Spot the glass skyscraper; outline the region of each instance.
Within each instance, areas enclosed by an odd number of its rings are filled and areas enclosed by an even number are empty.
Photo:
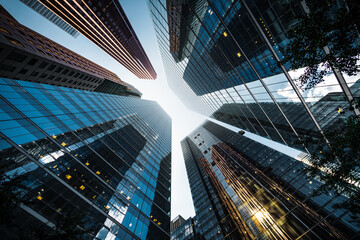
[[[198,231],[207,239],[357,239],[360,233],[359,228],[353,221],[348,211],[334,208],[334,204],[343,202],[347,197],[333,193],[312,197],[313,191],[323,184],[316,179],[307,177],[303,170],[305,166],[307,154],[301,153],[296,156],[288,156],[276,150],[272,149],[213,122],[207,121],[182,141],[183,152],[196,214],[195,218],[199,221]],[[207,218],[213,214],[213,218]]]
[[[115,0],[89,0],[85,1],[67,0],[60,2],[52,0],[37,0],[42,4],[81,33],[87,38],[106,52],[140,79],[156,79],[157,75],[138,38],[119,1]]]
[[[79,35],[79,32],[78,32],[68,24],[60,18],[54,13],[52,12],[37,0],[19,0],[47,19],[52,22],[60,28],[75,38]]]
[[[148,4],[154,24],[156,35],[169,85],[189,109],[234,125],[289,146],[300,147],[293,145],[294,140],[303,138],[304,128],[299,121],[299,115],[306,125],[305,129],[319,136],[330,126],[344,116],[339,116],[338,109],[343,109],[350,113],[349,104],[341,93],[342,91],[334,76],[330,74],[325,77],[325,82],[308,91],[301,91],[293,80],[298,78],[301,71],[296,71],[282,62],[283,56],[281,48],[289,44],[288,36],[292,26],[296,23],[296,18],[304,14],[305,1],[291,1],[201,0],[148,0]],[[358,80],[357,76],[346,78],[348,86],[353,85]],[[325,95],[339,92],[339,97],[335,99],[328,98],[324,101]],[[337,8],[343,5],[345,1],[339,0],[332,8]],[[358,91],[358,86],[349,89],[355,97]]]
[[[46,236],[53,234],[54,230],[62,221],[69,221],[69,216],[80,216],[84,225],[80,227],[86,230],[83,234],[85,239],[169,239],[170,225],[171,124],[171,119],[156,102],[129,97],[101,93],[10,79],[0,78],[0,147],[1,171],[6,182],[21,177],[22,187],[14,190],[22,197],[19,207],[12,209],[14,224],[7,229],[1,228],[2,239],[17,239],[22,235],[31,236],[35,229]]]

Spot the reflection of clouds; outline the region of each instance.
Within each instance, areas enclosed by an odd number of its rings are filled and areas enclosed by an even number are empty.
[[[311,89],[304,91],[300,90],[300,92],[304,98],[308,102],[313,102],[319,100],[326,95],[331,92],[340,92],[342,91],[334,74],[332,73],[324,77],[324,81],[320,83]],[[287,99],[284,101],[298,102],[300,101],[295,93],[289,83],[287,83],[286,86],[277,90],[277,94],[281,96]],[[348,76],[344,74],[344,77],[350,88],[353,83],[357,81],[359,77],[358,75],[354,76]],[[289,73],[292,79],[298,79],[303,72],[304,72],[305,68],[294,71],[290,71]]]

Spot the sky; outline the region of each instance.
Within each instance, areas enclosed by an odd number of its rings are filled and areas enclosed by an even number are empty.
[[[131,84],[143,93],[142,98],[158,102],[165,111],[169,114],[172,119],[172,180],[171,203],[171,220],[180,214],[186,219],[191,216],[195,215],[184,163],[183,157],[180,145],[180,141],[184,138],[204,121],[206,117],[187,109],[171,90],[168,86],[163,66],[156,39],[152,21],[147,6],[146,0],[119,0],[154,68],[157,73],[157,80],[151,80],[139,79],[106,53],[86,38],[80,34],[77,38],[74,38],[18,0],[0,0],[0,4],[18,21],[22,24],[32,29],[96,63],[118,75],[124,81]]]

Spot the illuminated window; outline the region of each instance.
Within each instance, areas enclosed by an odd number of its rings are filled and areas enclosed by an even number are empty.
[[[62,146],[66,146],[66,143],[62,142],[61,144]]]
[[[223,35],[225,37],[229,36],[228,35],[224,30]]]
[[[66,175],[67,180],[68,179],[71,179],[71,175],[67,174],[69,175]]]
[[[82,184],[80,187],[81,190],[84,190],[85,188]]]
[[[37,196],[38,201],[39,200],[42,200],[43,198],[42,199],[41,195]]]
[[[100,175],[100,171],[97,171],[96,174],[99,175]]]
[[[0,31],[4,32],[8,34],[10,33],[5,29],[4,28],[0,28]]]
[[[16,40],[11,38],[7,38],[9,41],[15,45],[17,45],[23,47],[23,46],[20,42]]]
[[[237,54],[238,57],[241,57],[241,53],[239,51]]]

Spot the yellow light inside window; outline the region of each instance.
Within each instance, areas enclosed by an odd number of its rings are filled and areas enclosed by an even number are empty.
[[[107,210],[111,208],[108,206],[105,207]]]
[[[85,188],[82,184],[80,187],[81,190],[84,190]]]
[[[61,144],[62,146],[66,146],[66,143],[62,142]]]
[[[155,222],[157,222],[157,219],[152,220]]]
[[[42,200],[43,199],[40,195],[38,196],[37,197],[38,200]]]
[[[223,32],[223,36],[226,37],[229,35],[225,32]]]
[[[55,139],[58,137],[55,135],[51,136]]]
[[[54,166],[52,167],[55,168],[58,166],[56,165]]]
[[[86,162],[85,165],[88,166],[89,166],[89,162]]]
[[[99,175],[100,175],[100,171],[97,171],[96,174]]]
[[[127,196],[127,200],[130,200],[130,198],[131,197]]]
[[[153,218],[152,214],[151,216],[150,214],[150,218]]]
[[[94,200],[96,197],[96,195],[94,195],[93,198]]]
[[[61,210],[61,208],[59,208],[58,207],[57,212],[60,212]]]
[[[67,180],[68,179],[71,179],[71,175],[67,174],[69,175],[66,175]]]
[[[10,33],[5,29],[4,28],[0,28],[0,31],[4,32],[8,34]]]
[[[241,57],[241,53],[239,51],[237,54],[238,57]]]
[[[158,221],[158,225],[161,225],[160,221],[159,223]]]
[[[79,156],[77,155],[79,154],[75,154],[75,157]]]
[[[16,45],[23,47],[23,45],[19,42],[17,40],[9,39],[10,42]]]

